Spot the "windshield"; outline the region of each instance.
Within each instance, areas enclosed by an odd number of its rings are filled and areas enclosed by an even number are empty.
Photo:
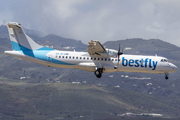
[[[168,59],[161,59],[161,62],[168,62]]]

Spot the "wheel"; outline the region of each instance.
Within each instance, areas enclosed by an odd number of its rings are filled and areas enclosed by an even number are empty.
[[[94,72],[96,76],[100,74],[100,72],[101,71],[97,70]]]
[[[168,78],[168,76],[165,76],[166,81]]]
[[[101,78],[102,75],[101,74],[100,70],[97,70],[94,72],[97,78]]]
[[[101,78],[102,75],[100,74],[96,76],[98,77],[96,78]]]

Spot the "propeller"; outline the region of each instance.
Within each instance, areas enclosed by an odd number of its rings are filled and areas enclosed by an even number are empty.
[[[119,59],[120,55],[124,54],[123,53],[123,49],[122,47],[122,52],[120,51],[121,49],[120,48],[120,44],[119,42],[118,54],[117,52],[118,62],[118,66],[119,64]]]

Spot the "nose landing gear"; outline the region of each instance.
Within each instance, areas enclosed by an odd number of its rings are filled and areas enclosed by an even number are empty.
[[[166,80],[170,77],[167,76],[170,74],[166,73],[165,74],[165,78]]]

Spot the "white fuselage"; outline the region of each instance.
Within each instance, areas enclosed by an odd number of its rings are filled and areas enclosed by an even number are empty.
[[[124,55],[126,54],[121,55],[119,60],[119,62],[117,58],[107,58],[103,57],[91,56],[86,52],[65,51],[54,50],[52,51],[44,51],[38,50],[40,51],[34,51],[30,53],[29,54],[34,54],[32,55],[24,54],[24,53],[17,51],[5,51],[5,54],[31,61],[37,63],[42,64],[47,66],[63,68],[71,68],[80,69],[93,72],[97,70],[99,68],[103,68],[104,73],[120,71],[127,72],[133,72],[152,73],[156,73],[160,74],[165,73],[171,73],[177,71],[177,67],[171,63],[167,61],[167,59],[163,57],[156,56],[152,56],[132,55]],[[43,53],[45,54],[43,56],[42,52]]]

